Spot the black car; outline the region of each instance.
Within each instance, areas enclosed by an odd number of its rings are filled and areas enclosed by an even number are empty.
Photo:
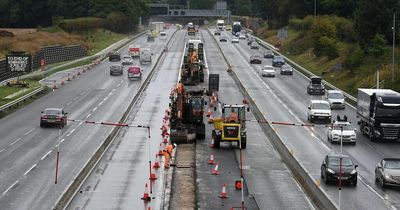
[[[113,65],[111,66],[110,67],[110,75],[123,75],[123,71],[124,69],[122,65]]]
[[[152,34],[148,34],[147,37],[147,42],[154,42],[155,40],[154,36]]]
[[[246,43],[250,46],[252,43],[253,42],[255,41],[254,37],[249,37],[247,41],[249,41]]]
[[[219,30],[215,30],[214,33],[214,35],[221,35],[221,32]]]
[[[339,181],[340,173],[340,155],[338,154],[328,154],[330,155],[326,155],[326,156],[322,162],[321,169],[321,178],[324,179],[325,183],[327,184],[332,181],[336,181],[335,182]],[[357,176],[358,174],[356,169],[359,165],[355,165],[350,157],[346,155],[342,155],[342,164],[342,169],[341,178],[342,182],[346,182],[355,186],[357,185]]]
[[[109,57],[109,61],[121,61],[121,55],[120,53],[116,51],[112,51],[111,53],[110,51]]]
[[[293,70],[292,66],[291,66],[287,64],[286,64],[282,66],[280,72],[280,74],[285,75],[293,75]]]
[[[60,128],[65,126],[66,124],[67,126],[67,114],[63,109],[59,108],[46,108],[45,110],[40,113],[42,113],[40,119],[40,127],[44,127],[47,125],[56,125]]]
[[[323,84],[322,83],[322,78],[317,76],[312,76],[310,79],[310,81],[307,87],[307,93],[311,95],[324,95],[325,93],[325,88]]]
[[[272,65],[275,67],[280,67],[284,65],[285,65],[285,61],[283,57],[281,56],[274,56],[274,57],[272,61]]]
[[[274,58],[274,54],[272,50],[266,50],[264,53],[264,58]]]
[[[379,162],[375,169],[375,181],[380,184],[382,188],[389,185],[394,186],[400,186],[400,158],[385,158]]]
[[[228,40],[226,36],[221,36],[219,40],[221,42],[227,42],[227,40]]]
[[[250,57],[250,64],[261,64],[262,62],[261,56],[257,55],[253,55],[251,56]]]

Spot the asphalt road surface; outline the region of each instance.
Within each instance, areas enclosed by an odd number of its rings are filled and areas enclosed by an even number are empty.
[[[1,138],[0,145],[0,203],[1,209],[50,209],[62,192],[78,173],[85,163],[111,130],[111,127],[90,125],[79,123],[69,123],[62,131],[60,151],[60,159],[58,182],[55,186],[55,156],[59,133],[57,128],[39,128],[40,111],[48,107],[62,107],[69,113],[67,118],[100,121],[118,121],[128,106],[139,86],[140,81],[128,81],[126,71],[123,76],[109,76],[109,66],[114,63],[105,61],[66,85],[0,120],[0,134]],[[167,41],[158,39],[154,42],[147,43],[144,35],[132,42],[143,46],[150,47],[156,59],[160,54]],[[154,63],[142,65],[145,78]],[[127,46],[121,49],[122,54],[127,54]],[[167,34],[171,35],[173,31],[169,30]],[[134,65],[138,65],[137,59]]]
[[[264,58],[261,65],[248,64],[250,55],[256,54],[263,55],[263,49],[256,50],[249,47],[246,40],[241,40],[239,44],[231,44],[228,39],[228,43],[219,43],[228,59],[250,93],[268,120],[272,121],[297,123],[302,122],[307,122],[307,107],[311,99],[321,99],[321,96],[309,96],[305,90],[309,80],[297,72],[292,76],[279,74],[279,67],[275,78],[265,78],[261,77],[261,67],[264,65],[271,65],[273,60]],[[344,209],[395,209],[400,208],[400,194],[397,188],[389,188],[383,190],[375,183],[374,172],[375,165],[384,157],[398,157],[399,144],[386,142],[374,143],[357,132],[357,145],[343,145],[343,153],[349,155],[359,167],[358,170],[359,178],[357,187],[345,186],[342,191],[341,200],[341,207]],[[340,151],[340,145],[328,143],[326,135],[327,128],[323,125],[310,128],[300,127],[286,127],[285,126],[273,126],[286,145],[293,150],[296,157],[317,182],[320,178],[320,168],[322,160],[326,154]],[[333,119],[336,119],[336,115],[347,115],[353,125],[357,126],[356,112],[354,107],[346,105],[345,110],[332,110]],[[321,186],[328,194],[331,199],[338,205],[339,195],[338,190],[338,186],[334,184],[328,185],[322,183]]]

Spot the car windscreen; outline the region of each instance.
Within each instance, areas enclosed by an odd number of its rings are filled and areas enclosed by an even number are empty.
[[[342,127],[344,131],[347,130],[354,130],[354,127],[350,124],[334,124],[333,127],[334,130],[341,130]]]
[[[384,168],[389,169],[400,169],[400,160],[385,160],[385,163]]]
[[[284,65],[283,67],[282,65],[282,69],[287,70],[292,70],[291,66],[287,65]]]
[[[339,166],[340,164],[340,157],[338,156],[334,156],[329,158],[329,165],[335,166]],[[353,164],[352,160],[350,158],[343,156],[342,159],[342,166],[352,166]]]
[[[268,70],[272,71],[275,69],[273,67],[269,66],[265,66],[264,65],[263,70]]]
[[[333,99],[343,99],[344,98],[342,94],[340,93],[329,93],[328,96],[328,98]]]
[[[283,62],[284,61],[283,57],[277,56],[278,57],[274,57],[274,61],[277,62]]]
[[[312,109],[317,109],[326,110],[330,110],[330,108],[329,104],[325,103],[313,103],[311,106]]]
[[[48,109],[49,110],[45,110],[44,113],[44,114],[53,115],[57,115],[61,114],[61,111],[60,110]]]

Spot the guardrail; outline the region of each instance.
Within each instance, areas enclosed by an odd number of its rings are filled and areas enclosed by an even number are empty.
[[[8,103],[0,107],[0,117],[2,117],[5,112],[5,110],[9,110],[14,106],[19,106],[21,102],[25,102],[28,99],[32,97],[40,94],[46,90],[47,88],[44,86],[42,86],[23,96]]]
[[[324,191],[319,187],[317,185],[309,174],[307,170],[303,166],[290,151],[290,150],[281,139],[279,135],[277,134],[269,123],[264,123],[260,125],[263,131],[269,138],[269,140],[274,147],[279,153],[282,159],[286,164],[296,179],[307,193],[310,198],[315,205],[320,209],[327,209],[331,210],[338,209],[337,207]],[[238,76],[233,69],[230,72],[230,74],[238,86],[241,93],[248,101],[254,115],[257,120],[267,122],[267,120],[259,108],[256,104],[254,99],[250,95]],[[222,54],[226,63],[230,66],[230,64],[221,48],[210,31],[208,30],[214,41],[218,47]]]
[[[55,209],[60,210],[66,208],[69,204],[78,191],[78,189],[82,186],[84,182],[89,176],[94,168],[98,163],[105,153],[121,129],[123,127],[114,127],[101,145],[97,148],[95,152],[91,157],[85,164],[76,177],[69,183],[68,187],[64,190],[62,194],[57,200],[55,205]],[[162,51],[155,64],[151,71],[142,84],[122,116],[118,122],[119,123],[124,123],[126,120],[131,110],[138,99],[149,84],[151,79],[154,74],[156,69],[159,62],[163,56],[165,51]],[[175,31],[169,40],[166,44],[168,46],[174,35],[176,34],[177,30]]]
[[[255,36],[251,35],[249,35],[249,36],[254,38],[261,46],[265,48],[273,51],[274,53],[284,57],[285,61],[291,65],[300,73],[304,76],[309,79],[312,76],[317,76],[310,71],[301,66],[294,61],[288,58],[279,52],[278,51],[279,49],[270,44]],[[357,102],[357,98],[346,92],[340,89],[328,82],[324,80],[323,79],[323,84],[330,89],[335,90],[341,90],[346,98],[346,101],[350,104],[354,106]]]

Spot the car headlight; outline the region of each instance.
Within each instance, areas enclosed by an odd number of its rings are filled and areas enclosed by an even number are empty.
[[[334,135],[333,133],[333,137],[339,137],[340,135],[335,133]]]
[[[384,175],[385,179],[391,179],[391,176],[387,174]]]
[[[326,169],[327,171],[328,172],[332,174],[336,174],[335,173],[332,169],[328,168]]]
[[[357,173],[356,169],[354,169],[349,173],[352,175],[356,173]]]

